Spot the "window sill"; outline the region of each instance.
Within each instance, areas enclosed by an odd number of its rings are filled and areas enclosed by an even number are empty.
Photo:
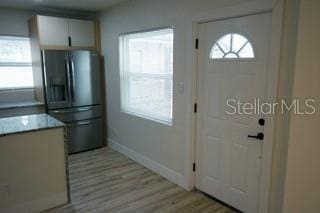
[[[34,87],[11,87],[9,88],[0,88],[0,92],[4,92],[9,91],[9,92],[12,91],[23,91],[30,90],[34,90]]]
[[[8,109],[21,108],[34,107],[38,107],[45,106],[45,104],[41,102],[37,101],[25,101],[21,102],[15,102],[3,104],[0,104],[0,110],[3,109]]]
[[[0,109],[8,109],[23,108],[39,106],[44,105],[44,104],[36,100],[35,96],[35,92],[34,88],[17,88],[3,89],[4,88],[0,89]]]
[[[147,121],[150,121],[162,124],[168,126],[172,127],[172,119],[170,120],[164,120],[150,116],[151,115],[142,114],[144,113],[133,112],[130,110],[121,109],[121,112],[125,114],[133,116]]]

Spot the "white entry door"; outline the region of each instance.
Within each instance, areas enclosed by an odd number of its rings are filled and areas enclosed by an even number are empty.
[[[200,24],[198,30],[199,45],[198,56],[197,100],[198,104],[196,154],[196,188],[244,212],[257,212],[258,206],[259,186],[264,124],[259,124],[264,115],[256,113],[251,113],[250,106],[246,104],[246,114],[241,110],[233,115],[237,102],[253,104],[256,98],[263,102],[265,95],[271,21],[271,14],[266,13],[257,15],[235,18]]]

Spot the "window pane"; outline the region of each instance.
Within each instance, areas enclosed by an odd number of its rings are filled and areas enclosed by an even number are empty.
[[[29,38],[20,37],[4,36],[0,36],[0,89],[7,88],[33,87],[33,76],[31,64],[31,54]]]
[[[231,34],[229,34],[224,36],[220,39],[219,40],[218,42],[217,42],[225,53],[229,52],[230,50],[231,52]]]
[[[31,66],[25,67],[8,67],[0,66],[0,89],[3,88],[10,88],[29,87],[33,87],[33,77],[32,68]]]
[[[131,112],[133,110],[139,113],[144,113],[159,119],[164,118],[171,118],[171,114],[172,114],[171,110],[172,90],[172,80],[162,79],[158,79],[139,77],[130,77],[129,84],[129,102],[128,104]]]
[[[250,43],[247,43],[243,49],[239,52],[240,57],[243,58],[254,58],[254,54],[252,46]]]
[[[229,53],[225,55],[225,58],[239,58],[237,57],[239,56],[234,53]]]
[[[213,49],[212,49],[210,58],[219,59],[219,58],[223,58],[224,56],[224,54],[221,50],[217,45],[214,45]]]
[[[244,37],[238,34],[234,34],[232,35],[233,37],[232,51],[236,53],[243,47],[248,40]]]
[[[150,118],[171,122],[172,116],[172,86],[173,64],[173,29],[165,29],[150,32],[136,33],[125,35],[120,38],[121,44],[121,65],[122,81],[121,83],[122,87],[121,91],[122,99],[122,108],[126,111]]]
[[[13,63],[11,62],[18,63],[31,63],[31,58],[30,43],[28,38],[13,37],[1,36],[0,37],[0,63]]]
[[[161,31],[135,34],[135,36],[128,39],[129,47],[129,72],[151,73],[155,73],[162,74],[166,73],[171,74],[172,72],[172,60],[173,56],[172,53],[173,45],[172,41],[173,39],[173,35],[170,31],[172,30],[165,30]]]

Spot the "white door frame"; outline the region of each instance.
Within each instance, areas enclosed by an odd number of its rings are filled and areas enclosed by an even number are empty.
[[[278,77],[279,71],[281,42],[282,36],[283,8],[284,0],[257,0],[246,3],[241,3],[235,6],[216,9],[202,14],[198,14],[192,17],[192,35],[193,35],[191,43],[194,44],[194,40],[197,38],[198,30],[198,25],[202,23],[256,14],[268,12],[272,12],[272,22],[271,27],[269,59],[268,66],[267,77],[266,100],[271,103],[277,100]],[[269,196],[271,183],[272,163],[272,157],[275,121],[275,115],[266,117],[266,125],[264,130],[265,136],[263,144],[263,152],[261,166],[261,171],[259,197],[259,213],[267,213],[269,206]],[[188,126],[190,131],[186,131],[186,138],[189,138],[190,143],[186,145],[185,154],[185,179],[185,188],[192,190],[195,186],[195,174],[192,170],[193,163],[195,162],[196,124],[196,115],[191,106],[188,111],[192,114],[189,118],[192,119]],[[191,81],[192,87],[192,96],[190,106],[197,102],[197,52],[195,49],[192,54],[192,77]],[[201,46],[201,41],[198,42]]]

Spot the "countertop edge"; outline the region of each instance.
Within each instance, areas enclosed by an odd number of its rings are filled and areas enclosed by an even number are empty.
[[[62,126],[57,126],[42,128],[34,129],[30,129],[21,131],[13,132],[8,133],[0,134],[0,138],[2,137],[15,135],[20,134],[28,133],[32,132],[36,132],[41,131],[53,129],[64,128],[62,129],[66,128],[66,125],[60,125]]]

